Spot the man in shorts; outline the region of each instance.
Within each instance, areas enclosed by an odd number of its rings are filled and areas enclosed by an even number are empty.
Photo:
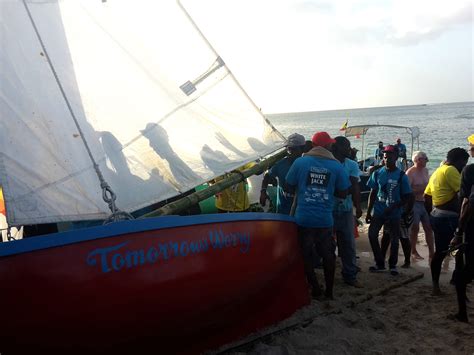
[[[413,221],[410,232],[411,252],[412,257],[416,260],[422,260],[423,258],[418,252],[416,248],[420,221],[425,233],[425,237],[429,252],[429,260],[431,260],[434,254],[434,242],[433,233],[429,219],[429,215],[424,206],[424,192],[429,180],[429,173],[426,167],[428,160],[426,153],[419,151],[415,151],[412,156],[414,166],[408,169],[406,173],[410,183],[410,185],[415,196],[415,201],[413,209]]]

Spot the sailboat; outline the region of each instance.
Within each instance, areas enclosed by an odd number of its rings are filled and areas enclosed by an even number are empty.
[[[180,195],[209,180],[277,151],[285,145],[285,139],[264,117],[193,22],[180,2],[148,0],[10,0],[0,2],[2,41],[0,73],[0,179],[6,207],[6,217],[10,226],[52,223],[72,226],[101,221],[101,226],[67,229],[57,233],[0,243],[0,303],[2,307],[0,327],[0,353],[48,350],[61,353],[153,349],[161,353],[194,353],[218,347],[285,318],[310,301],[292,217],[262,213],[218,214],[133,219],[132,215],[156,203]]]

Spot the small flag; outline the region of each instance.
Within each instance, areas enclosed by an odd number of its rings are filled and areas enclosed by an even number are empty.
[[[3,196],[3,192],[1,186],[0,188],[0,213],[4,215],[5,215],[5,208]]]
[[[345,131],[347,129],[348,123],[348,118],[344,123],[340,129],[340,131]]]

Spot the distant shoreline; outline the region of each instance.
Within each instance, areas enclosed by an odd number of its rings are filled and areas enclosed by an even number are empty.
[[[368,107],[347,108],[337,109],[324,110],[304,111],[277,112],[269,113],[264,113],[264,115],[269,117],[273,116],[282,115],[300,115],[311,114],[316,112],[320,113],[333,112],[353,111],[362,110],[373,109],[396,108],[403,108],[422,107],[438,105],[462,104],[467,103],[474,103],[474,101],[461,101],[459,102],[448,102],[428,103],[405,105],[382,106]]]

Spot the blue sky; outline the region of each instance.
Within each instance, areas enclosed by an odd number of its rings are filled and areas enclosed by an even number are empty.
[[[463,101],[474,101],[473,42],[473,6],[470,0],[284,0],[182,0],[183,4],[211,43],[258,106],[266,113],[322,110]]]

